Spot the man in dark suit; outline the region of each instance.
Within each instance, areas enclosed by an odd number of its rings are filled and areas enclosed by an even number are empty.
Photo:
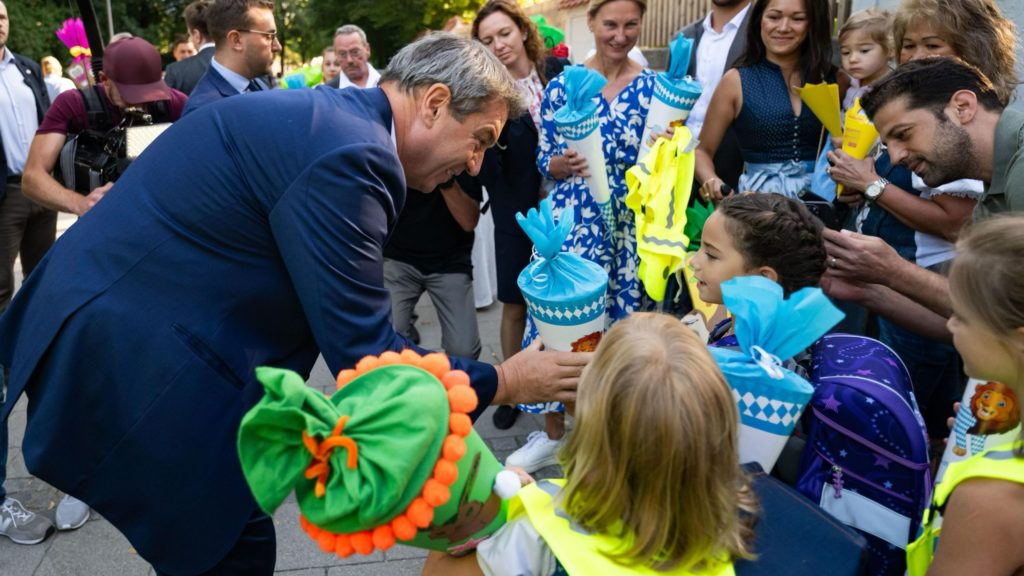
[[[712,0],[712,8],[705,18],[691,23],[678,33],[695,41],[687,73],[700,82],[705,89],[687,119],[687,125],[698,138],[713,93],[725,72],[734,67],[745,50],[750,0]],[[725,183],[735,189],[743,169],[743,162],[736,136],[730,128],[724,136],[714,159],[716,172]]]
[[[258,509],[242,474],[235,448],[240,418],[264,395],[253,371],[259,365],[279,366],[307,375],[320,352],[333,373],[352,366],[364,355],[415,347],[392,330],[388,293],[383,283],[383,248],[405,201],[406,187],[428,191],[462,171],[477,174],[485,148],[494,144],[508,115],[522,111],[519,89],[503,65],[480,44],[450,35],[432,35],[404,48],[394,58],[378,89],[273,91],[208,105],[174,124],[133,163],[105,197],[58,241],[0,319],[0,364],[10,367],[7,413],[24,390],[32,404],[22,448],[29,471],[87,502],[127,535],[138,552],[162,574],[224,573],[271,574],[274,566],[275,538],[272,520]],[[488,404],[572,399],[587,355],[541,351],[537,345],[496,366],[455,358],[452,364],[467,371],[481,401],[474,417]]]
[[[0,313],[7,307],[14,290],[14,263],[20,252],[24,276],[28,276],[50,246],[56,225],[56,213],[38,206],[21,193],[21,180],[31,140],[49,105],[47,89],[39,66],[30,59],[13,53],[7,46],[9,22],[6,6],[0,1],[0,171],[4,178],[0,183],[0,252],[4,260],[0,263]],[[0,534],[20,544],[34,544],[42,541],[53,528],[48,520],[25,509],[17,500],[7,497],[5,488],[8,441],[7,422],[0,422]],[[4,385],[0,379],[0,400],[4,394]]]
[[[187,6],[184,12],[184,16],[191,41],[198,51],[195,55],[178,62],[171,63],[166,68],[164,80],[169,87],[189,95],[210,66],[210,62],[215,50],[215,45],[209,32],[206,20],[206,12],[214,0],[196,0]]]
[[[209,68],[194,89],[184,112],[185,115],[208,103],[239,94],[264,90],[269,87],[259,77],[266,75],[270,70],[276,53],[281,51],[273,12],[275,4],[269,0],[215,0],[206,12],[207,24],[216,46]]]

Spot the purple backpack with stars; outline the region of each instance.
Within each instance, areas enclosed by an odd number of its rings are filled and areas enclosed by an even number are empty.
[[[932,484],[925,427],[916,403],[909,374],[901,359],[885,344],[866,337],[833,333],[824,337],[815,344],[812,354],[810,381],[816,390],[802,420],[807,441],[802,456],[796,488],[839,520],[858,530],[867,538],[869,546],[868,574],[903,575],[906,569],[905,548],[916,536],[924,508],[929,501]]]

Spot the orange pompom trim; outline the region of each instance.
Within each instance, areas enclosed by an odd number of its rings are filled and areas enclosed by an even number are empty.
[[[450,488],[458,479],[458,462],[468,451],[464,439],[472,432],[472,422],[468,414],[477,407],[478,397],[470,385],[470,377],[462,370],[452,370],[448,357],[441,353],[432,353],[422,356],[409,348],[400,352],[386,351],[378,357],[366,356],[359,361],[354,369],[343,370],[338,374],[337,383],[339,389],[356,378],[381,366],[396,364],[416,366],[434,375],[445,387],[450,406],[449,431],[431,477],[424,483],[419,496],[414,499],[405,510],[389,521],[371,529],[348,534],[335,534],[317,526],[300,513],[299,523],[303,530],[326,552],[335,553],[344,558],[356,553],[365,555],[372,554],[375,549],[386,550],[392,547],[397,540],[406,541],[414,539],[418,530],[429,527],[434,517],[435,508],[445,505],[451,498]],[[330,470],[329,459],[334,448],[343,447],[348,451],[347,466],[355,469],[359,449],[351,438],[341,435],[349,416],[341,416],[331,436],[318,443],[303,430],[303,442],[314,458],[305,474],[308,479],[317,478],[314,492],[318,498],[324,495]]]

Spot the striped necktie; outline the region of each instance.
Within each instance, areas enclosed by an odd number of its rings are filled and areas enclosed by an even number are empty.
[[[249,81],[247,88],[247,92],[254,92],[263,90],[263,86],[255,79]]]

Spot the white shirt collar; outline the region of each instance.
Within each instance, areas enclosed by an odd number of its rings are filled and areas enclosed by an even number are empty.
[[[215,43],[211,41],[203,44],[197,49],[197,53],[202,51],[210,47],[215,47]]]
[[[211,66],[234,88],[235,88],[238,93],[246,93],[250,79],[246,78],[240,74],[229,69],[217,61],[215,56],[211,58]]]
[[[741,10],[723,27],[722,32],[723,33],[727,32],[730,28],[735,29],[739,27],[746,15],[750,9],[751,4],[749,3]],[[720,34],[712,28],[712,12],[709,11],[703,22],[704,31],[709,33]]]
[[[11,50],[10,50],[5,47],[0,48],[3,52],[3,56],[0,60],[0,64],[8,65],[14,61],[14,56]]]
[[[368,70],[367,75],[367,82],[365,88],[377,87],[380,78],[380,73],[374,68],[372,64],[367,63]],[[339,77],[339,88],[345,88],[353,86],[359,87],[349,80],[343,71]]]

